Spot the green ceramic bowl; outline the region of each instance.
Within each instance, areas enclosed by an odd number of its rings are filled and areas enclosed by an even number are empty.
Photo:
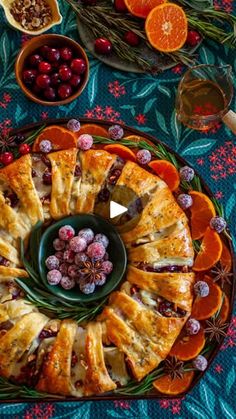
[[[118,285],[122,279],[126,269],[127,261],[126,249],[119,235],[113,225],[101,217],[91,214],[80,214],[78,215],[65,218],[55,223],[48,227],[42,236],[39,247],[38,262],[39,270],[41,278],[45,286],[49,289],[52,294],[69,301],[86,303],[101,299],[113,291]],[[83,228],[90,228],[96,233],[104,233],[109,239],[109,245],[107,249],[109,257],[113,264],[113,269],[112,274],[108,275],[106,283],[100,287],[96,287],[94,293],[87,295],[82,293],[77,286],[71,290],[64,290],[60,285],[54,286],[49,285],[47,281],[47,275],[48,269],[46,268],[45,261],[47,257],[55,253],[53,246],[53,241],[58,235],[58,230],[65,225],[70,225],[74,228],[76,233]]]

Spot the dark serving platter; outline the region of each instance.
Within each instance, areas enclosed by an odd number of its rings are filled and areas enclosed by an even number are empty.
[[[79,398],[69,397],[50,397],[48,396],[44,399],[40,397],[40,401],[64,402],[69,401],[92,401],[113,400],[161,399],[168,399],[173,398],[173,396],[157,393],[154,389],[150,393],[142,395],[136,396],[125,395],[116,393],[109,393],[99,396],[83,397]],[[234,280],[236,277],[236,258],[231,241],[227,238],[227,244],[230,250],[233,262],[232,267],[233,277],[232,284],[228,285],[227,292],[230,303],[230,308],[228,321],[231,319],[235,292],[235,284]],[[213,360],[217,356],[224,339],[222,336],[220,342],[216,344],[208,358],[208,367],[204,372],[200,372],[196,374],[188,390],[174,397],[177,398],[182,397],[191,391],[207,371]],[[161,141],[150,135],[133,128],[123,125],[125,136],[132,135],[136,135],[144,138],[156,144],[162,144]],[[33,123],[20,128],[15,129],[11,131],[11,135],[22,134],[27,134],[43,125],[39,122],[37,123]],[[95,123],[104,127],[105,128],[109,128],[112,124],[111,122],[84,118],[78,118],[82,124]],[[29,401],[38,402],[38,398],[31,397],[29,398],[1,399],[0,403],[17,403]],[[70,118],[62,118],[58,119],[49,119],[44,121],[44,125],[65,125]],[[202,177],[194,169],[197,176],[199,176],[204,192],[212,199],[214,196]],[[164,144],[167,151],[168,151],[174,154],[179,162],[184,165],[189,164],[180,156],[168,146]]]

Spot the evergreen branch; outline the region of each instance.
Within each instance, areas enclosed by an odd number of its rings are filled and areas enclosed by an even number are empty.
[[[50,398],[64,399],[64,396],[56,395],[54,395],[46,393],[39,392],[35,390],[24,385],[20,385],[14,384],[5,379],[1,377],[0,378],[0,400],[10,400],[19,398],[28,399],[42,399],[42,400]]]

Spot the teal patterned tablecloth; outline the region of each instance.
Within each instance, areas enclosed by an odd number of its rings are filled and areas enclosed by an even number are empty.
[[[29,123],[59,117],[82,116],[125,123],[157,137],[170,146],[188,161],[204,178],[219,201],[223,203],[234,239],[236,239],[236,140],[234,135],[225,127],[219,124],[207,133],[194,132],[184,127],[177,122],[174,110],[174,100],[178,83],[185,69],[180,65],[158,76],[130,74],[111,69],[90,56],[90,79],[87,87],[79,99],[66,106],[56,107],[44,107],[29,101],[24,95],[16,83],[14,72],[14,60],[21,46],[29,37],[13,30],[7,25],[1,8],[0,13],[0,130],[3,134],[13,127],[19,127]],[[235,379],[236,359],[236,316],[234,315],[226,337],[218,355],[204,377],[191,393],[181,399],[141,401],[113,401],[77,403],[42,403],[4,404],[0,405],[0,419],[38,419],[61,418],[65,419],[124,418],[180,418],[217,419],[221,418],[234,419],[236,415]],[[225,47],[205,41],[198,52],[198,61],[202,63],[221,64],[230,63],[235,74],[234,83],[236,88],[236,54]],[[59,2],[63,18],[62,24],[54,28],[53,31],[78,39],[75,16],[65,3]],[[215,3],[223,8],[229,13],[233,11],[233,0],[216,0]],[[236,109],[235,98],[231,108]]]

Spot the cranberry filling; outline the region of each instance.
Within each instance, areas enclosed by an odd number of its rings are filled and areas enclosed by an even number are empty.
[[[26,364],[28,365],[23,366],[19,375],[15,378],[16,377],[11,377],[11,379],[19,384],[25,384],[29,386],[30,387],[35,387],[35,386],[37,383],[39,375],[39,372],[36,371],[36,355],[35,358],[31,361]]]
[[[119,178],[121,174],[122,170],[120,169],[113,169],[109,174],[108,176],[107,183],[111,185],[115,185]]]
[[[42,203],[43,204],[48,205],[46,204],[50,204],[51,196],[51,194],[49,194],[45,196],[40,199]]]
[[[98,195],[98,201],[103,202],[107,202],[109,200],[110,194],[109,190],[106,188],[105,188],[101,190]]]
[[[31,174],[33,178],[36,177],[37,177],[37,172],[33,169],[32,168]]]
[[[51,163],[49,159],[48,159],[46,155],[42,154],[41,157],[42,162],[49,168],[51,169]]]
[[[72,351],[71,366],[71,368],[75,367],[75,366],[78,362],[78,358],[75,352],[73,351]]]
[[[6,200],[6,203],[12,207],[12,208],[16,207],[19,201],[18,197],[17,196],[14,192],[6,192],[8,191],[4,192],[4,196]]]
[[[75,166],[74,175],[76,177],[81,177],[81,173],[82,174],[80,166],[78,164]]]
[[[43,339],[47,338],[56,337],[58,332],[53,331],[48,329],[43,329],[39,335],[39,339],[43,340]]]
[[[0,264],[1,266],[5,266],[6,267],[10,265],[10,262],[5,258],[1,256],[0,257]]]
[[[75,383],[75,387],[78,388],[83,386],[83,381],[81,380],[77,380]]]
[[[97,201],[100,202],[106,202],[109,200],[111,191],[116,184],[122,172],[123,167],[125,162],[121,159],[117,159],[115,163],[110,170],[104,186],[102,190],[99,193],[97,197]]]
[[[50,171],[46,170],[45,171],[42,177],[43,183],[46,185],[51,185],[52,183],[52,175]]]
[[[158,273],[173,272],[187,273],[189,270],[190,269],[186,266],[182,266],[174,265],[165,266],[157,268],[154,268],[152,265],[142,262],[137,265],[137,268],[147,272],[156,272]]]

